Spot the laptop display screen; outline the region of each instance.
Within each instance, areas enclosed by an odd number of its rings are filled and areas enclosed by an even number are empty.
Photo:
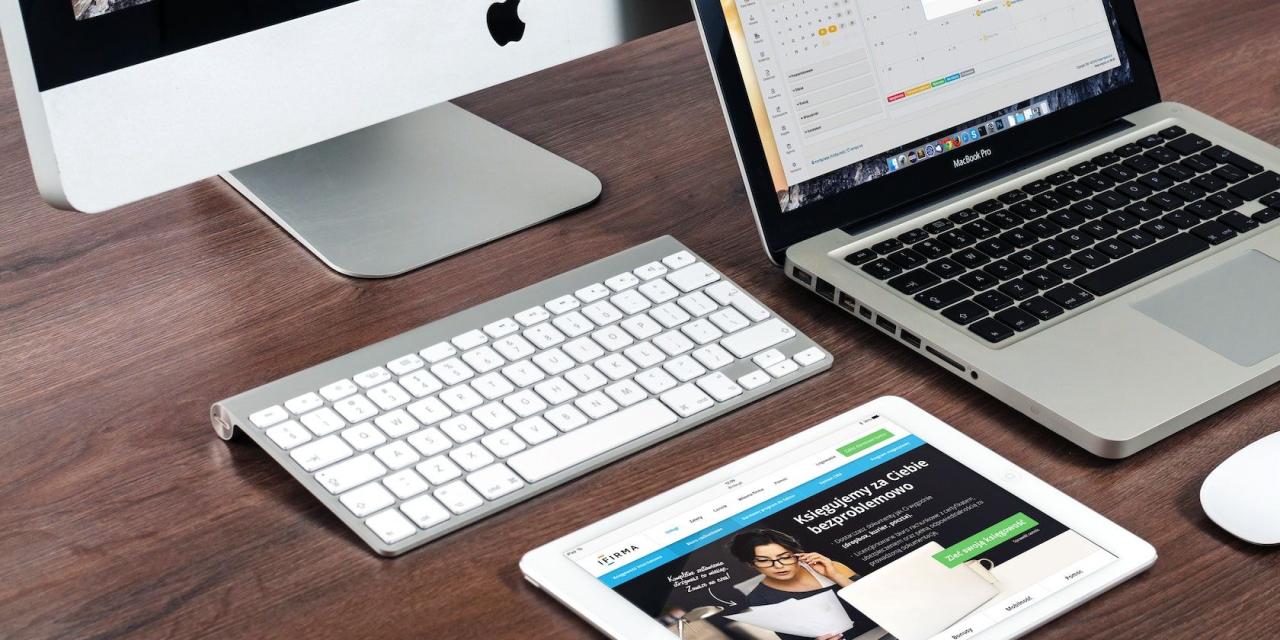
[[[719,0],[782,212],[790,212],[919,164],[948,163],[960,168],[986,159],[983,144],[1030,122],[1133,83],[1134,75],[1111,0]]]

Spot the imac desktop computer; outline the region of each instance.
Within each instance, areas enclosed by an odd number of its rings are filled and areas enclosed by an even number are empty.
[[[602,185],[593,174],[449,103],[450,99],[555,65],[691,19],[691,6],[681,0],[0,0],[0,25],[37,185],[45,200],[60,208],[96,213],[219,174],[335,271],[358,277],[391,277],[587,205],[598,199]]]

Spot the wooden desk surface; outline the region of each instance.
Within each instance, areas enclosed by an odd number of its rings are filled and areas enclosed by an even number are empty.
[[[525,551],[858,404],[888,393],[904,396],[1154,543],[1162,555],[1154,569],[1046,627],[1038,637],[1200,638],[1274,636],[1280,624],[1280,555],[1239,543],[1212,525],[1198,507],[1197,487],[1217,461],[1280,426],[1280,391],[1273,387],[1124,462],[1096,459],[787,282],[761,252],[696,31],[687,26],[462,100],[461,104],[599,173],[607,187],[602,201],[593,208],[395,280],[366,282],[333,275],[223,183],[212,179],[99,217],[50,210],[36,195],[7,74],[0,89],[0,441],[0,636],[9,638],[202,637],[385,637],[561,639],[592,636],[591,628],[521,580],[516,563]],[[829,373],[531,501],[395,561],[379,559],[253,445],[216,439],[205,414],[209,403],[666,233],[677,236],[833,351],[838,361]],[[1273,143],[1280,143],[1280,6],[1272,0],[1141,0],[1141,8],[1166,98],[1190,104]]]

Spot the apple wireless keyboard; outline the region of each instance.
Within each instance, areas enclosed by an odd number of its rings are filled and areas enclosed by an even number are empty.
[[[672,238],[663,237],[214,404],[210,413],[217,434],[229,440],[238,426],[381,556],[395,556],[830,368],[832,356]]]

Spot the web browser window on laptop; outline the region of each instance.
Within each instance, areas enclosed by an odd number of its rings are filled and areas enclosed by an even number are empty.
[[[1023,611],[1116,560],[1113,555],[885,417],[875,416],[794,450],[750,472],[597,539],[567,554],[568,558],[676,635],[688,639],[794,640],[799,639],[921,640],[966,638]]]

